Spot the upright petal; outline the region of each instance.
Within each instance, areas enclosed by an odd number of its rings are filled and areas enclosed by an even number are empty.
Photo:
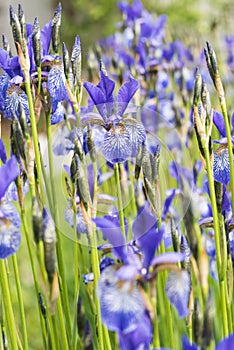
[[[118,115],[121,116],[123,115],[126,109],[128,104],[132,98],[139,87],[139,84],[137,80],[135,80],[131,75],[128,81],[123,84],[119,90],[117,97],[118,107]]]
[[[97,108],[100,114],[103,118],[105,121],[106,117],[106,104],[105,106],[106,99],[104,94],[102,90],[97,86],[96,86],[89,82],[85,82],[83,86],[86,89],[94,104]]]
[[[3,163],[6,163],[7,158],[6,153],[5,147],[3,142],[1,138],[0,139],[0,158]]]

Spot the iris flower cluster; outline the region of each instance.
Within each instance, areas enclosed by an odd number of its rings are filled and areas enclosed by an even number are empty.
[[[10,20],[17,53],[14,57],[5,37],[0,52],[0,113],[11,122],[11,155],[8,160],[4,144],[0,138],[0,259],[5,259],[17,252],[21,241],[21,221],[17,208],[10,202],[18,200],[31,261],[39,308],[44,346],[55,349],[59,343],[64,349],[75,348],[92,333],[95,346],[101,349],[110,348],[110,339],[123,350],[159,348],[164,343],[172,348],[174,339],[186,334],[181,340],[181,347],[185,350],[197,349],[212,345],[214,331],[218,326],[213,312],[214,294],[221,297],[222,335],[218,332],[216,350],[225,349],[233,343],[232,326],[232,294],[234,250],[233,211],[234,190],[232,169],[233,131],[228,129],[225,97],[214,51],[208,43],[204,53],[209,72],[219,96],[222,114],[212,108],[208,88],[200,72],[193,67],[201,62],[180,41],[166,42],[165,31],[166,15],[155,17],[146,11],[139,0],[135,0],[130,6],[126,1],[118,4],[122,17],[115,34],[99,42],[92,60],[90,54],[87,60],[92,81],[82,82],[80,37],[76,36],[70,56],[65,44],[60,45],[61,3],[57,8],[51,21],[41,29],[37,17],[33,24],[27,24],[20,4],[17,15],[10,6]],[[66,245],[61,236],[60,222],[64,218],[67,232],[73,231],[74,271],[74,291],[68,293],[63,257]],[[43,117],[46,121],[48,162],[44,160],[38,140],[37,123]],[[56,175],[53,162],[53,155],[67,158],[64,166]],[[20,184],[22,176],[30,190],[28,195],[31,206],[23,205],[25,195]],[[59,175],[66,194],[62,205],[56,182]],[[40,270],[39,282],[35,273],[33,253],[34,249]],[[26,212],[34,235],[33,245],[28,234]],[[221,138],[214,141],[212,132],[214,124]],[[194,149],[196,140],[201,160],[197,161]],[[178,322],[179,333],[174,336],[173,327]],[[61,327],[61,339],[57,340],[58,333],[55,326]],[[14,335],[10,326],[9,334],[13,345]],[[183,161],[188,155],[190,166]],[[75,317],[70,317],[71,304]],[[69,304],[70,293],[75,302]],[[234,129],[234,116],[230,124]],[[210,275],[214,280],[211,288]]]

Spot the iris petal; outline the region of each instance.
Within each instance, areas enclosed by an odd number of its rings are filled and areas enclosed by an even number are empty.
[[[3,197],[7,189],[10,184],[19,174],[19,170],[17,164],[17,162],[15,156],[12,156],[0,169],[0,177],[1,181],[0,186],[0,199]]]
[[[220,182],[226,185],[229,183],[230,179],[230,165],[228,151],[229,150],[225,149],[219,154],[214,153],[214,160],[213,167],[214,177],[215,181]]]
[[[188,313],[188,305],[190,289],[190,278],[189,273],[185,270],[181,270],[179,271],[172,271],[168,276],[166,287],[166,293],[170,301],[176,308],[178,312],[178,314],[180,318],[185,317]]]
[[[66,78],[64,73],[62,67],[58,65],[54,65],[51,69],[48,76],[48,90],[52,98],[53,98],[58,101],[62,101],[68,99],[65,82],[66,84]]]
[[[135,330],[141,321],[145,310],[144,303],[141,295],[134,282],[130,281],[119,281],[115,274],[115,270],[113,266],[108,266],[102,273],[98,284],[98,288],[97,292],[100,302],[102,320],[109,330],[126,333]]]
[[[129,132],[122,122],[118,124],[116,124],[111,127],[110,131],[106,132],[104,137],[104,141],[102,147],[102,152],[104,156],[108,161],[112,163],[123,162],[128,158],[131,157],[132,151]]]

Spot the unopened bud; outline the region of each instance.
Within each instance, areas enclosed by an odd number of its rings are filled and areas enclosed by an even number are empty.
[[[86,138],[88,150],[90,155],[91,161],[94,162],[96,161],[96,154],[95,149],[94,142],[92,134],[92,130],[90,126],[88,124],[87,134]]]
[[[14,11],[13,7],[10,4],[10,24],[12,28],[12,33],[13,37],[16,47],[17,53],[18,51],[18,45],[20,46],[24,54],[23,42],[23,39],[21,31],[21,26],[18,18],[15,12]]]
[[[66,46],[64,42],[63,42],[62,46],[63,60],[64,73],[66,77],[66,79],[69,79],[70,67],[70,63],[69,54]]]
[[[34,58],[37,68],[38,67],[41,65],[41,48],[40,33],[40,29],[39,24],[37,16],[34,21],[32,35],[32,42],[33,46]]]
[[[2,36],[2,41],[3,49],[8,52],[9,56],[12,57],[12,54],[10,46],[8,41],[5,35],[3,33]]]
[[[203,319],[201,310],[200,303],[198,298],[195,298],[194,306],[193,321],[193,325],[194,339],[195,343],[199,345],[201,340],[202,332],[202,323]]]
[[[48,277],[50,283],[52,283],[55,271],[56,257],[55,253],[56,241],[56,235],[54,222],[48,210],[44,206],[42,218],[43,216],[42,227],[42,239],[44,247],[44,258],[45,266]]]
[[[208,297],[208,298],[206,306],[205,313],[203,328],[202,337],[202,347],[204,348],[208,348],[212,339],[214,327],[214,321],[215,307],[212,293],[210,291]]]
[[[75,42],[72,49],[71,60],[71,64],[74,81],[74,84],[77,84],[80,89],[81,81],[81,52],[80,37],[77,35],[75,39]]]
[[[27,39],[26,26],[25,17],[21,4],[18,4],[18,17],[21,29],[21,33],[23,38]]]
[[[60,42],[60,35],[61,17],[61,11],[62,7],[60,2],[54,14],[52,21],[52,47],[54,52],[58,54]]]
[[[183,268],[190,272],[191,268],[191,261],[190,256],[191,254],[186,237],[182,234],[181,238],[180,247],[180,251],[186,256],[181,264]]]
[[[36,197],[34,197],[32,201],[32,221],[34,236],[35,243],[38,244],[41,238],[42,219],[42,213],[41,211]]]

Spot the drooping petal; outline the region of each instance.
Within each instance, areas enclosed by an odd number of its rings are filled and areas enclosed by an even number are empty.
[[[146,139],[146,134],[145,129],[142,123],[135,120],[131,118],[125,118],[126,128],[128,131],[130,136],[130,140],[129,141],[131,145],[132,148],[131,157],[136,157],[139,145],[141,145]]]
[[[48,90],[52,98],[58,101],[68,100],[68,97],[66,89],[66,78],[63,70],[62,65],[58,64],[60,65],[55,64],[51,69],[48,75]]]
[[[4,259],[13,254],[18,250],[20,244],[21,238],[20,229],[21,223],[19,214],[14,206],[9,202],[3,201],[0,205],[0,259]]]
[[[0,187],[0,199],[3,197],[7,189],[11,182],[15,180],[15,179],[19,174],[19,170],[15,156],[13,156],[1,167],[0,168],[0,180],[1,178]]]
[[[64,108],[61,101],[53,100],[52,103],[52,112],[50,120],[51,121],[51,125],[57,124],[64,120],[65,109]]]
[[[166,292],[167,296],[172,304],[177,308],[178,314],[180,318],[184,317],[188,314],[189,310],[188,309],[188,305],[190,290],[190,278],[189,273],[185,270],[182,270],[178,271],[172,271],[168,276],[167,282],[166,285]]]
[[[121,116],[123,115],[126,109],[128,104],[132,98],[139,87],[139,84],[137,80],[130,76],[129,81],[125,82],[121,87],[119,90],[117,97],[118,107],[118,115]]]
[[[106,326],[110,330],[118,332],[127,333],[136,329],[143,317],[145,309],[143,299],[135,283],[131,281],[119,281],[117,277],[115,268],[112,265],[105,268],[100,277],[98,285],[97,293],[100,303],[102,321]]]
[[[27,121],[28,121],[30,116],[28,103],[28,99],[26,93],[20,88],[16,85],[11,85],[8,89],[6,93],[5,104],[4,116],[10,119],[12,119],[12,115],[18,116],[19,104],[20,104],[24,111],[26,116]]]
[[[104,157],[111,163],[124,162],[127,158],[131,157],[132,151],[132,147],[130,141],[130,136],[129,132],[126,127],[125,124],[120,122],[121,123],[117,123],[113,124],[110,130],[106,132],[104,138],[102,146],[102,152]]]
[[[226,185],[230,182],[230,166],[228,150],[227,149],[223,149],[219,154],[215,153],[214,156],[213,168],[214,176],[215,181],[220,182]]]
[[[123,350],[134,350],[149,349],[152,338],[152,327],[150,319],[146,312],[144,314],[142,320],[134,331],[130,332],[126,334],[121,332],[119,334],[119,341],[120,349]]]
[[[14,254],[18,249],[20,245],[21,239],[20,231],[12,222],[7,219],[4,218],[0,218],[0,259],[5,259],[10,256]]]

